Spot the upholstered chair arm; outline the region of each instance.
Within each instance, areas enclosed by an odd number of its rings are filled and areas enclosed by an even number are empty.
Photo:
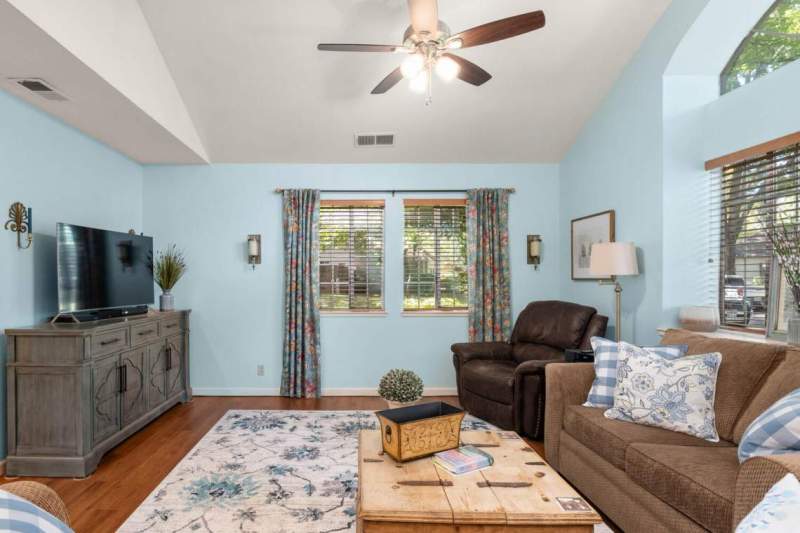
[[[540,360],[532,360],[526,361],[518,365],[515,370],[515,374],[518,376],[523,375],[539,375],[544,376],[546,365],[557,363],[564,363],[564,357],[556,359]]]
[[[608,321],[608,317],[596,313],[589,322],[585,331],[579,347],[582,350],[592,350],[590,339],[595,336],[604,337],[606,334]]]
[[[475,342],[471,343],[457,343],[452,345],[451,349],[454,355],[462,365],[472,359],[487,359],[510,360],[512,355],[512,348],[509,343],[501,342]]]
[[[769,489],[787,474],[792,473],[800,479],[800,453],[756,457],[750,458],[740,466],[735,489],[733,530],[745,517],[761,500]]]
[[[552,363],[545,366],[545,380],[546,392],[544,440],[546,459],[554,468],[558,469],[558,451],[564,416],[567,407],[573,405],[579,405],[585,402],[595,376],[593,363]]]

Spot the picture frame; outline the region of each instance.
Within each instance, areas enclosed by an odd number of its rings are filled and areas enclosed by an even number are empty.
[[[600,277],[592,275],[589,270],[591,255],[591,246],[596,243],[609,242],[615,242],[615,210],[607,210],[571,220],[571,277],[573,281],[591,281],[612,280],[611,276]]]

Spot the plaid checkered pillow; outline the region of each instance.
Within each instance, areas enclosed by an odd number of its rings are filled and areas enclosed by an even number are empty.
[[[29,501],[0,489],[0,531],[12,531],[36,533],[73,533],[73,530],[49,513],[38,507]]]
[[[591,337],[591,343],[594,353],[595,378],[584,406],[608,408],[613,407],[614,401],[614,392],[617,382],[617,369],[620,351],[618,343],[601,337]],[[684,356],[688,350],[688,345],[671,345],[644,347],[642,348],[651,353],[669,359],[674,359]]]
[[[796,389],[773,404],[750,424],[743,435],[738,450],[739,461],[743,462],[749,458],[755,456],[795,453],[800,452],[800,389]]]

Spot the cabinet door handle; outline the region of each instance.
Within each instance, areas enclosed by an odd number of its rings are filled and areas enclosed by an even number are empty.
[[[177,326],[175,325],[177,324],[172,323],[174,324],[168,324],[164,326],[167,329],[171,329]]]
[[[172,351],[171,347],[167,347],[166,350],[166,370],[171,370],[172,366],[171,363],[171,359]]]
[[[123,369],[123,392],[127,392],[127,370],[128,366],[126,365],[122,367]]]
[[[151,334],[155,332],[155,330],[149,329],[151,330],[147,330],[138,332],[138,335],[142,336],[143,335],[147,335]]]
[[[105,341],[101,341],[99,345],[104,346],[118,343],[119,341],[120,343],[120,338],[116,338],[111,340]]]
[[[124,392],[123,383],[123,372],[124,366],[119,366],[117,367],[118,379],[118,391],[120,394]]]

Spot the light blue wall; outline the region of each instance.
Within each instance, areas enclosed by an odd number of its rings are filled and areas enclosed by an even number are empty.
[[[142,228],[142,170],[140,166],[116,152],[5,92],[0,91],[0,211],[4,216],[12,202],[19,201],[33,208],[34,242],[29,250],[17,250],[16,236],[9,231],[0,231],[0,328],[25,326],[40,322],[57,311],[55,240],[55,224],[62,221],[122,231]],[[0,410],[3,414],[0,426],[0,456],[5,456],[5,338],[0,334]]]
[[[621,279],[624,288],[623,302],[622,335],[625,339],[648,343],[657,341],[656,330],[661,320],[662,232],[662,75],[677,45],[706,3],[698,0],[674,0],[647,38],[600,108],[591,119],[561,164],[561,222],[562,262],[565,266],[560,282],[562,298],[594,306],[613,317],[613,290],[609,287],[599,287],[595,282],[575,282],[570,279],[569,262],[570,219],[609,209],[616,210],[616,241],[633,241],[640,249],[640,277]]]
[[[280,384],[283,311],[281,201],[275,187],[358,188],[458,188],[507,186],[516,188],[510,203],[510,241],[512,265],[512,298],[515,315],[528,301],[558,297],[558,168],[553,165],[216,165],[208,166],[145,166],[144,195],[145,232],[156,236],[157,247],[174,242],[185,250],[190,269],[175,291],[177,306],[192,308],[192,385],[202,393],[274,393]],[[449,345],[466,339],[466,317],[402,317],[402,196],[378,195],[386,199],[385,260],[386,317],[324,316],[321,324],[323,389],[374,389],[381,374],[394,366],[417,370],[428,387],[454,387],[454,380]],[[542,234],[544,263],[537,272],[525,262],[526,234]],[[262,234],[263,262],[254,272],[246,263],[245,240],[248,233]],[[259,363],[266,367],[265,377],[255,376]]]
[[[624,279],[622,337],[641,343],[657,342],[657,327],[675,325],[680,306],[716,302],[715,220],[708,209],[708,183],[704,161],[799,131],[800,111],[796,95],[800,80],[800,62],[785,67],[749,85],[719,97],[718,74],[733,49],[711,53],[701,48],[724,37],[730,41],[728,20],[712,14],[739,8],[741,17],[753,18],[752,7],[745,2],[730,3],[726,0],[675,0],[659,21],[598,112],[593,117],[560,165],[562,242],[569,242],[569,219],[598,211],[615,208],[617,215],[617,241],[634,241],[640,248],[641,277]],[[609,288],[590,283],[571,282],[567,266],[561,278],[561,297],[593,305],[606,312],[612,312],[613,296]],[[569,265],[569,247],[562,248],[562,264]],[[694,38],[683,39],[691,28]],[[707,16],[699,17],[705,8],[711,10]]]

